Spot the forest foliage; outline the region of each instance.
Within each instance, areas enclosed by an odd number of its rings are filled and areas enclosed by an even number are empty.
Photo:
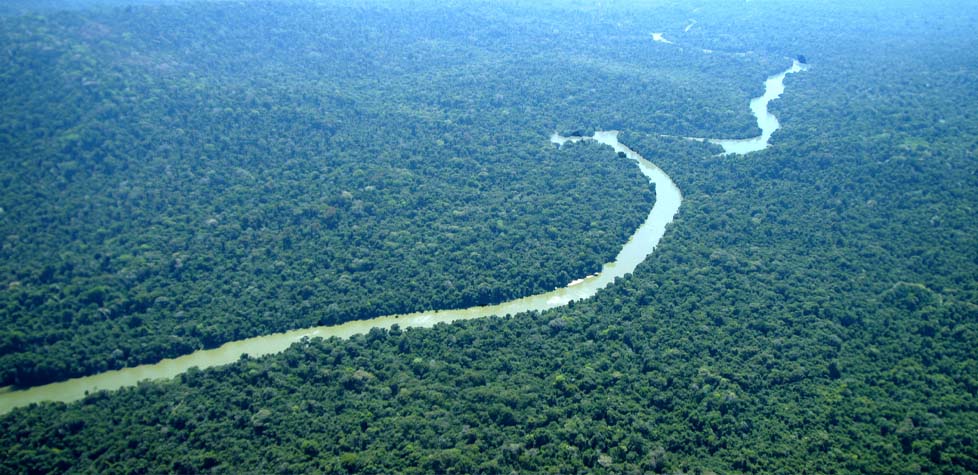
[[[451,55],[440,61],[426,34],[443,28],[443,22],[395,35],[418,50],[388,60],[390,38],[370,38],[374,16],[344,10],[311,16],[271,4],[242,9],[223,6],[150,10],[111,10],[104,14],[60,13],[48,18],[7,18],[2,31],[14,57],[3,73],[4,212],[0,219],[4,238],[0,264],[8,278],[0,295],[0,384],[30,385],[147,362],[266,333],[397,313],[487,304],[547,291],[599,270],[644,219],[655,198],[636,167],[607,151],[555,150],[542,127],[500,126],[470,110],[463,115],[443,111],[473,93],[476,83],[463,87],[444,86],[438,98],[396,99],[421,87],[422,77],[443,75],[458,64]],[[256,34],[247,27],[257,21],[275,24]],[[381,57],[350,62],[361,51]]]
[[[607,258],[646,213],[653,197],[632,165],[593,143],[551,149],[548,132],[620,128],[622,141],[668,172],[684,193],[684,205],[655,252],[637,270],[591,299],[554,310],[416,329],[375,330],[348,340],[306,340],[279,354],[88,397],[74,404],[49,403],[16,410],[0,420],[1,469],[12,472],[191,473],[211,472],[342,473],[624,473],[972,473],[978,470],[978,220],[978,120],[973,92],[978,86],[978,12],[950,2],[928,5],[830,2],[806,6],[773,1],[740,5],[712,1],[695,14],[685,8],[546,11],[490,6],[424,11],[272,4],[202,4],[2,19],[5,43],[22,49],[55,41],[71,49],[66,31],[135,14],[147,33],[95,41],[96,59],[122,53],[118,40],[141,45],[125,68],[91,67],[100,78],[118,73],[121,86],[92,89],[142,99],[146,88],[161,87],[157,104],[119,101],[174,141],[153,144],[151,127],[122,129],[144,138],[112,155],[143,176],[137,209],[202,209],[192,220],[148,221],[177,235],[159,242],[119,241],[157,236],[116,220],[93,202],[124,190],[89,194],[66,184],[59,206],[80,214],[73,223],[97,237],[165,269],[155,285],[185,285],[223,311],[209,314],[203,300],[185,302],[186,325],[211,325],[235,307],[262,309],[219,331],[240,331],[258,319],[268,326],[299,324],[328,314],[320,307],[296,307],[294,294],[223,284],[254,279],[308,286],[305,263],[280,256],[378,252],[358,258],[375,281],[352,280],[360,272],[351,259],[335,276],[352,282],[309,297],[364,305],[357,295],[384,296],[376,306],[467,303],[430,284],[453,270],[458,296],[493,281],[499,299],[557,285]],[[3,149],[13,157],[3,189],[31,197],[61,183],[106,173],[94,155],[70,176],[62,166],[65,150],[95,130],[63,143],[60,129],[33,126],[94,113],[89,107],[45,115],[58,93],[38,83],[30,94],[3,93],[5,119]],[[747,137],[755,132],[746,106],[766,75],[783,70],[797,53],[807,56],[811,69],[788,77],[786,94],[771,106],[783,124],[768,150],[744,156],[720,156],[717,147],[680,137]],[[7,331],[20,333],[19,345],[59,326],[15,314],[45,272],[12,253],[24,246],[56,246],[58,234],[4,245],[4,262],[23,284],[5,289]],[[410,240],[428,244],[405,269],[438,277],[388,286],[402,256],[380,253],[395,224]],[[15,58],[45,62],[50,77],[4,73],[3,80],[66,81],[85,54],[44,55],[40,47]],[[209,273],[181,281],[171,246],[219,247],[235,259],[185,257],[182,266],[209,264]],[[314,234],[309,223],[326,218],[289,209],[321,199],[336,209],[336,226]],[[93,305],[115,293],[84,282],[64,305]],[[34,221],[25,200],[4,201],[3,227]],[[492,225],[504,211],[540,244],[535,248]],[[118,332],[120,342],[133,336],[112,326],[62,324],[70,336]],[[334,50],[291,41],[301,28],[336,47],[333,61],[311,59]],[[474,249],[501,259],[489,267],[463,260]],[[102,259],[75,264],[97,280]],[[664,31],[677,45],[652,43],[648,31]],[[262,17],[262,28],[219,30]],[[134,265],[107,253],[109,270]],[[376,203],[368,195],[429,202]],[[221,66],[210,71],[189,59],[198,56]],[[469,222],[436,210],[466,209]],[[34,173],[48,181],[22,182],[16,173]],[[193,123],[178,138],[170,121]],[[517,212],[512,193],[532,198]],[[218,221],[203,234],[199,226],[216,213]],[[138,325],[165,325],[174,313]],[[140,67],[155,68],[138,79],[127,76]],[[181,73],[158,69],[162,57]],[[349,198],[321,192],[347,189]],[[97,134],[122,134],[113,125]],[[296,233],[285,250],[285,230]]]

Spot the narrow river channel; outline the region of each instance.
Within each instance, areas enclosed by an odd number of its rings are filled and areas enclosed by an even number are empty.
[[[806,65],[794,60],[792,66],[787,70],[768,78],[765,82],[765,91],[763,95],[752,99],[750,103],[750,109],[756,118],[758,127],[762,130],[761,136],[745,139],[709,139],[708,141],[721,146],[726,154],[746,154],[767,148],[771,137],[776,130],[780,128],[780,124],[777,118],[767,110],[770,102],[778,98],[785,90],[784,81],[787,74],[800,72],[808,69]]]
[[[541,311],[566,305],[571,301],[589,298],[621,277],[631,272],[653,252],[682,203],[682,194],[670,177],[638,153],[619,142],[617,131],[600,131],[589,137],[563,137],[554,133],[550,140],[557,145],[584,140],[591,140],[611,147],[636,163],[642,173],[655,185],[656,200],[648,216],[619,252],[614,261],[604,265],[600,273],[576,280],[563,288],[494,305],[455,310],[448,310],[385,316],[336,325],[307,328],[261,336],[227,343],[215,349],[202,350],[176,358],[163,360],[158,363],[104,372],[98,374],[20,390],[0,388],[0,414],[5,414],[15,408],[42,401],[75,401],[94,391],[119,389],[146,380],[172,378],[194,367],[200,369],[233,363],[244,355],[255,357],[281,352],[297,341],[309,337],[346,337],[367,332],[372,328],[390,328],[394,323],[403,328],[432,326],[439,323],[532,311]],[[784,92],[783,80],[786,74],[803,70],[804,66],[796,61],[791,68],[765,81],[765,95],[751,101],[751,108],[763,133],[759,138],[741,140],[709,140],[724,147],[726,152],[741,154],[765,148],[772,133],[779,127],[777,119],[767,111],[767,104]]]

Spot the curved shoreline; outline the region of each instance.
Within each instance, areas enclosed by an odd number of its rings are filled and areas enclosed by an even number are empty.
[[[646,219],[620,250],[614,261],[604,264],[600,273],[574,280],[563,288],[494,305],[459,309],[384,316],[329,326],[319,326],[266,335],[230,342],[214,349],[200,350],[177,358],[165,359],[157,363],[121,369],[20,390],[0,387],[0,416],[16,408],[43,401],[64,402],[76,401],[95,391],[112,390],[135,385],[141,381],[172,378],[195,367],[201,369],[233,363],[245,355],[257,357],[280,352],[306,337],[343,338],[368,332],[372,328],[388,329],[395,324],[403,328],[416,327],[425,328],[440,323],[533,311],[542,311],[566,305],[572,301],[589,298],[621,277],[631,272],[653,252],[682,203],[682,195],[677,185],[663,171],[636,152],[618,141],[618,131],[600,131],[589,137],[565,137],[555,133],[549,138],[552,143],[561,146],[568,142],[593,141],[609,146],[615,151],[636,162],[640,170],[656,188],[656,200]],[[774,131],[781,127],[776,118],[766,110],[768,103],[781,95],[784,90],[783,80],[787,74],[806,70],[805,66],[795,60],[791,68],[765,80],[765,95],[751,100],[751,106],[763,134],[757,138],[737,140],[705,139],[723,146],[726,154],[743,154],[764,149]]]
[[[611,147],[636,163],[641,171],[656,188],[656,200],[646,219],[620,250],[614,261],[605,264],[599,273],[575,280],[563,288],[494,305],[458,309],[384,316],[366,320],[352,321],[337,325],[312,327],[229,342],[215,349],[201,350],[177,358],[165,359],[157,363],[121,369],[20,390],[0,389],[0,415],[8,413],[15,408],[43,401],[70,402],[84,398],[89,393],[102,390],[113,390],[136,385],[139,381],[172,378],[195,367],[201,369],[233,363],[245,355],[256,357],[280,352],[304,338],[317,337],[336,337],[345,338],[377,328],[387,329],[396,324],[403,328],[416,327],[430,327],[440,323],[533,311],[541,311],[566,305],[572,301],[589,298],[621,277],[632,272],[653,251],[681,205],[682,197],[679,188],[663,171],[634,151],[619,142],[617,131],[598,132],[592,137],[564,137],[554,134],[550,142],[560,145],[569,141],[592,140]]]
[[[780,128],[780,124],[776,116],[768,111],[768,106],[771,101],[778,99],[785,90],[784,79],[789,74],[800,72],[806,70],[807,66],[794,59],[792,66],[788,69],[765,80],[765,93],[760,96],[750,100],[750,109],[756,118],[758,127],[763,131],[760,136],[744,139],[707,139],[708,142],[719,145],[724,148],[724,154],[745,154],[766,149],[769,145],[769,141],[774,132]]]

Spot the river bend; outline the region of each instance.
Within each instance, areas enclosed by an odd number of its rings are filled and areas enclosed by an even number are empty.
[[[621,277],[631,272],[653,252],[682,204],[682,194],[671,178],[655,165],[619,141],[617,131],[600,131],[589,137],[564,137],[554,133],[550,139],[555,145],[588,140],[606,145],[633,161],[656,188],[656,200],[648,216],[618,253],[614,261],[605,264],[599,273],[573,281],[563,288],[494,305],[459,309],[385,316],[335,325],[307,328],[255,337],[227,343],[215,349],[201,350],[177,358],[165,359],[157,363],[121,369],[20,390],[0,388],[0,414],[8,413],[14,408],[44,401],[72,402],[92,392],[102,390],[112,390],[134,385],[140,381],[171,378],[195,367],[200,369],[233,363],[245,355],[256,357],[280,352],[304,338],[319,337],[336,337],[345,338],[377,328],[387,329],[396,324],[403,328],[414,327],[429,327],[440,323],[533,311],[541,311],[567,305],[570,301],[589,298]],[[765,80],[765,95],[751,101],[751,109],[757,119],[763,135],[753,139],[737,140],[708,139],[713,143],[721,145],[727,153],[742,154],[766,148],[771,135],[779,126],[776,118],[767,111],[767,105],[784,91],[783,80],[787,74],[804,70],[804,66],[795,61],[791,68]]]

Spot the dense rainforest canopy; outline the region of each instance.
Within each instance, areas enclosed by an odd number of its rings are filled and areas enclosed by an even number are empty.
[[[28,385],[150,361],[273,331],[405,311],[495,302],[564,285],[609,261],[653,205],[656,195],[633,165],[594,143],[552,148],[549,133],[618,129],[622,141],[661,167],[683,189],[684,205],[653,255],[634,272],[591,299],[559,309],[416,329],[375,330],[351,339],[306,340],[278,354],[112,392],[97,392],[78,402],[33,405],[0,417],[0,471],[23,473],[99,472],[106,473],[502,473],[519,472],[968,473],[978,471],[978,130],[978,8],[966,2],[804,3],[770,0],[645,6],[581,2],[448,5],[179,2],[160,6],[111,2],[97,9],[8,10],[0,20],[0,160],[3,287],[0,291],[0,373],[4,383]],[[770,105],[782,124],[769,149],[743,156],[720,156],[718,147],[683,137],[747,137],[758,134],[746,102],[800,54],[811,67],[786,79],[786,94]]]
[[[548,129],[526,120],[503,124],[478,101],[493,101],[500,108],[519,99],[479,87],[456,55],[446,55],[437,44],[457,34],[449,18],[426,18],[427,24],[383,13],[262,4],[242,8],[220,4],[183,8],[141,9],[7,19],[2,32],[14,53],[4,77],[4,197],[2,266],[9,279],[0,298],[4,326],[0,336],[0,383],[30,385],[101,370],[142,363],[269,332],[388,314],[491,303],[548,290],[601,269],[646,215],[654,197],[638,170],[609,151],[557,150],[547,142]],[[257,32],[248,28],[259,21],[269,26]],[[439,79],[436,89],[422,86]]]

